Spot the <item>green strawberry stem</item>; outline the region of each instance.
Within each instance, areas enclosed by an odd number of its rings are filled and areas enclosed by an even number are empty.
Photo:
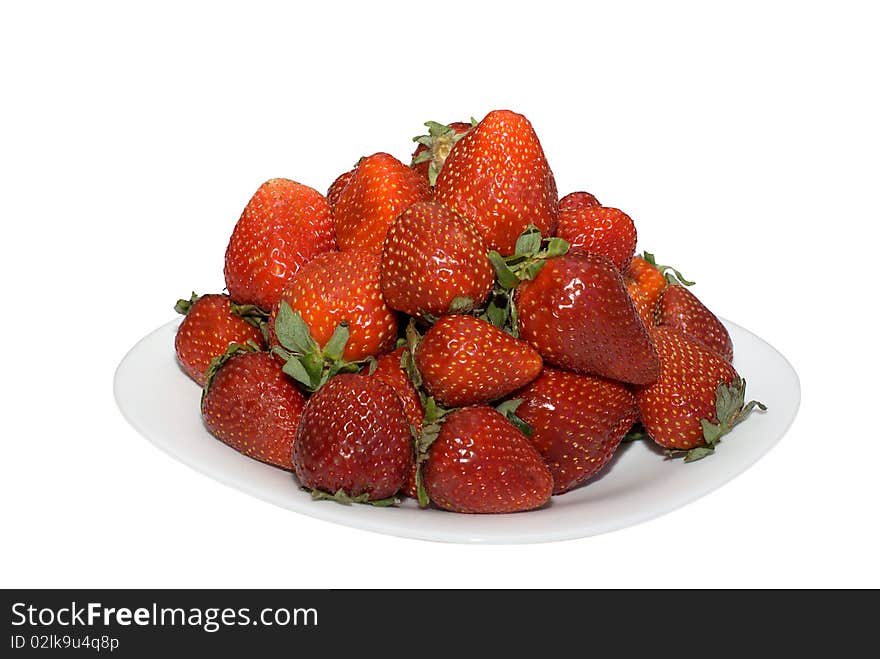
[[[261,351],[260,347],[252,341],[249,341],[244,344],[236,343],[229,344],[223,354],[217,356],[212,359],[206,372],[206,381],[202,391],[202,403],[207,394],[217,373],[229,360],[238,355]]]
[[[428,134],[414,137],[413,141],[426,147],[426,150],[414,157],[411,163],[413,166],[422,163],[429,162],[428,177],[430,185],[434,186],[445,161],[454,146],[466,133],[457,133],[452,127],[432,121],[428,121],[424,124],[428,129]],[[476,124],[472,120],[472,126]]]
[[[668,284],[675,285],[692,286],[696,283],[688,280],[676,269],[671,266],[657,265],[655,257],[652,253],[645,251],[642,256],[647,262],[659,270],[666,280]]]
[[[189,300],[183,299],[179,299],[174,306],[174,310],[178,313],[182,315],[187,315],[193,305],[201,297],[193,291]]]
[[[298,312],[293,311],[286,301],[282,299],[275,322],[274,329],[280,346],[273,347],[273,352],[284,361],[283,371],[311,392],[315,392],[336,374],[356,372],[370,362],[369,358],[358,361],[350,361],[343,359],[344,350],[350,335],[348,323],[343,321],[338,325],[330,339],[322,349],[311,336],[308,326]]]
[[[367,504],[379,507],[385,507],[399,505],[400,499],[396,497],[390,497],[382,499],[371,500],[368,493],[363,493],[354,497],[351,496],[342,489],[337,490],[334,494],[315,489],[302,488],[311,492],[311,496],[313,500],[329,500],[346,505],[357,504]]]
[[[716,390],[716,420],[702,419],[701,424],[705,444],[687,451],[676,450],[666,451],[666,455],[673,456],[684,455],[684,463],[693,462],[712,454],[721,437],[727,434],[738,424],[747,418],[756,407],[764,412],[768,409],[763,403],[753,400],[745,403],[746,381],[740,377],[729,384],[723,382],[719,384]]]

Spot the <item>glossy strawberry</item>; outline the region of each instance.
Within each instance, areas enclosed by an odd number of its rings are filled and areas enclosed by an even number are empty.
[[[650,331],[660,357],[660,376],[653,384],[636,389],[636,398],[642,422],[649,435],[656,443],[669,449],[688,452],[687,461],[698,459],[712,452],[719,438],[747,416],[755,406],[766,409],[763,405],[754,401],[745,404],[745,382],[740,378],[735,369],[716,352],[705,347],[677,330],[667,327],[655,327]]]
[[[520,336],[533,345],[548,363],[580,373],[591,374],[636,384],[645,384],[655,381],[659,373],[659,359],[648,334],[627,292],[621,275],[606,256],[588,254],[568,254],[548,260],[533,280],[522,282],[517,288],[515,300]]]
[[[540,355],[527,343],[514,338],[486,321],[470,316],[444,316],[437,321],[420,341],[415,353],[415,362],[426,390],[442,405],[456,407],[486,403],[500,398],[533,380],[541,372],[542,362]]]
[[[633,256],[625,278],[626,288],[637,309],[639,315],[646,327],[650,328],[656,324],[655,316],[658,302],[661,294],[667,285],[666,279],[656,266],[641,256]]]
[[[563,211],[574,211],[586,208],[592,208],[601,207],[601,204],[597,198],[590,193],[582,191],[577,191],[560,198],[558,206],[560,213]]]
[[[418,202],[404,211],[391,227],[385,240],[381,264],[381,282],[383,295],[389,307],[413,315],[429,315],[439,316],[447,313],[468,311],[481,306],[494,285],[494,271],[486,253],[485,243],[470,221],[454,211],[436,202]]]
[[[250,457],[288,470],[292,470],[292,448],[306,399],[289,377],[282,372],[281,365],[267,352],[244,352],[240,354],[233,353],[216,369],[207,385],[201,406],[204,423],[213,435],[236,450]]]
[[[559,494],[574,488],[593,476],[610,460],[624,436],[636,420],[638,414],[634,396],[626,386],[618,382],[549,368],[545,368],[540,377],[512,396],[523,401],[516,410],[517,416],[532,427],[534,431],[529,439],[541,453],[553,476],[554,483],[553,494]]]
[[[677,329],[705,346],[717,352],[728,361],[733,360],[733,345],[729,333],[717,317],[685,287],[678,285],[671,285],[664,290],[660,298],[657,314],[657,324]]]
[[[514,253],[516,241],[530,223],[536,225],[543,235],[553,235],[557,225],[558,203],[556,184],[540,143],[530,123],[524,116],[505,110],[492,111],[454,146],[436,182],[435,200],[450,206],[471,220],[490,248],[505,256]]]
[[[408,421],[417,432],[421,430],[424,412],[419,395],[402,364],[402,360],[409,349],[403,346],[391,352],[381,356],[377,359],[375,368],[370,375],[390,386],[400,398]]]
[[[193,295],[190,300],[179,300],[174,309],[186,316],[178,328],[175,338],[175,347],[177,358],[185,373],[200,385],[204,386],[211,361],[224,353],[229,345],[235,343],[245,344],[251,342],[263,348],[265,344],[258,324],[259,314],[254,314],[252,309],[233,304],[228,296],[220,294],[212,294],[201,296]]]
[[[234,229],[226,250],[224,274],[227,288],[232,299],[239,303],[256,305],[267,310],[272,308],[289,279],[306,263],[319,254],[336,249],[333,221],[328,201],[318,192],[306,186],[287,179],[270,179],[260,187],[248,203]]]
[[[425,178],[433,187],[451,150],[458,140],[466,134],[474,126],[468,122],[455,122],[445,125],[430,121],[424,124],[429,130],[428,134],[418,136],[412,139],[419,145],[412,155],[411,167]]]
[[[383,500],[394,495],[402,486],[412,466],[413,456],[412,436],[400,400],[392,388],[378,379],[358,374],[342,374],[333,378],[310,398],[303,412],[294,444],[293,461],[296,475],[302,485],[342,500]]]
[[[636,249],[637,235],[635,225],[629,216],[618,209],[607,207],[586,207],[574,210],[560,210],[557,236],[566,240],[570,245],[569,253],[588,252],[602,254],[608,257],[621,272],[626,272]]]
[[[424,479],[427,491],[432,501],[441,508],[461,513],[504,513],[530,510],[544,505],[550,497],[553,486],[552,476],[537,450],[513,424],[491,407],[477,406],[455,411],[447,417],[430,449],[429,457],[424,467]]]
[[[426,180],[416,172],[387,153],[378,153],[361,159],[352,176],[341,192],[334,208],[334,218],[337,240],[341,250],[364,249],[377,253],[381,252],[387,231],[398,215],[416,202],[431,200],[431,190]]]
[[[354,175],[356,167],[339,175],[333,182],[329,188],[327,194],[327,200],[331,208],[331,210],[335,208],[343,191]]]
[[[385,303],[381,293],[379,279],[379,255],[362,250],[331,252],[319,256],[302,268],[291,280],[281,296],[305,322],[313,339],[322,346],[328,343],[340,323],[347,323],[350,335],[343,354],[344,359],[353,361],[386,352],[394,348],[398,326],[396,315]],[[270,319],[270,325],[274,325],[278,315],[277,304]],[[277,339],[273,337],[272,344],[277,346]]]

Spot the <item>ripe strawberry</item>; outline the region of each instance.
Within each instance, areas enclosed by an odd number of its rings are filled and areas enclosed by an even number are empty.
[[[688,451],[686,461],[693,461],[711,453],[719,439],[750,413],[755,406],[766,409],[762,404],[754,401],[744,404],[745,384],[734,368],[717,353],[707,348],[675,329],[667,327],[655,327],[650,332],[660,357],[660,375],[655,383],[636,389],[636,398],[642,422],[651,438],[659,445],[678,451]]]
[[[426,390],[442,405],[456,407],[485,403],[500,398],[533,380],[542,370],[541,356],[527,343],[514,338],[486,321],[470,316],[451,315],[438,320],[420,341],[415,351],[415,362]]]
[[[213,435],[236,450],[250,457],[292,471],[292,449],[298,425],[306,400],[290,378],[282,372],[281,365],[267,352],[248,352],[239,346],[232,346],[226,355],[215,360],[210,378],[206,386],[201,405],[204,422]]]
[[[235,343],[245,344],[251,342],[261,347],[265,347],[265,342],[259,327],[260,314],[253,308],[233,304],[227,295],[211,294],[199,297],[194,292],[190,300],[179,300],[174,309],[186,316],[179,326],[175,339],[175,348],[178,360],[186,374],[201,386],[205,385],[208,369],[213,359],[223,354],[229,345]]]
[[[248,203],[234,229],[226,250],[224,274],[227,288],[233,300],[242,304],[253,304],[267,310],[272,308],[289,279],[306,263],[319,254],[336,249],[333,221],[329,205],[323,195],[309,187],[290,180],[277,178],[268,181],[261,186]]]
[[[333,182],[329,188],[327,194],[327,200],[332,210],[335,209],[342,192],[354,175],[356,167],[339,175]]]
[[[334,208],[334,220],[339,249],[348,250],[363,248],[377,253],[381,251],[388,229],[398,215],[416,202],[431,200],[431,190],[424,178],[389,154],[379,153],[361,159],[349,181],[340,194]]]
[[[558,227],[556,235],[570,243],[570,253],[585,252],[599,253],[608,257],[621,272],[626,272],[635,252],[637,237],[635,225],[630,217],[616,208],[604,207],[593,207],[574,210],[560,210]]]
[[[292,278],[280,297],[303,319],[314,341],[323,346],[329,342],[340,323],[347,323],[350,334],[342,355],[345,360],[354,361],[389,351],[394,347],[398,328],[397,318],[382,298],[379,281],[379,255],[362,250],[332,252],[320,255],[306,265]],[[280,305],[276,305],[271,313],[270,326],[275,325]],[[279,343],[274,334],[269,337],[273,346]]]
[[[390,307],[411,315],[441,315],[452,312],[465,312],[481,305],[494,285],[494,271],[486,253],[485,243],[470,221],[451,209],[435,202],[417,202],[402,213],[388,231],[383,250],[381,266],[381,280],[383,296]]]
[[[633,256],[629,268],[625,276],[625,281],[628,293],[632,299],[645,326],[649,328],[655,325],[655,316],[658,300],[667,283],[666,279],[656,266],[641,256]]]
[[[467,122],[455,122],[445,125],[430,121],[424,124],[429,130],[428,135],[419,135],[412,140],[419,144],[412,156],[411,167],[427,179],[430,185],[434,186],[437,178],[452,148],[458,140],[466,134],[475,124]]]
[[[515,298],[520,336],[531,343],[548,363],[573,371],[638,384],[652,383],[659,375],[659,360],[644,324],[640,321],[635,307],[627,292],[621,275],[606,256],[586,253],[565,255],[549,259],[533,279],[522,282],[517,289]]]
[[[557,226],[558,204],[556,183],[536,134],[528,120],[524,116],[505,110],[492,111],[454,146],[436,182],[435,200],[450,206],[471,220],[490,248],[505,256],[514,253],[516,241],[530,223],[536,225],[543,235],[553,235]]]
[[[729,333],[717,317],[684,286],[671,285],[664,290],[660,298],[657,314],[657,325],[667,326],[678,330],[687,335],[692,339],[717,352],[729,362],[733,360],[733,345]]]
[[[553,477],[538,452],[525,436],[509,421],[492,407],[479,406],[460,409],[448,415],[430,449],[429,457],[424,467],[424,479],[427,491],[434,503],[444,509],[465,513],[504,513],[530,510],[544,505],[550,497],[553,486]]]
[[[601,204],[595,196],[590,193],[582,191],[570,193],[564,197],[560,198],[558,206],[560,213],[563,211],[575,211],[587,208],[592,208],[601,207]]]
[[[410,471],[413,460],[413,445],[411,432],[400,400],[392,388],[378,379],[358,374],[340,374],[333,378],[309,399],[303,412],[294,443],[293,462],[296,475],[303,486],[316,491],[317,498],[334,498],[341,501],[379,501],[383,503],[400,489]]]
[[[516,415],[535,430],[529,439],[541,453],[553,476],[554,483],[553,494],[561,494],[579,485],[594,475],[610,460],[624,436],[636,420],[638,413],[634,396],[624,384],[606,379],[581,375],[545,367],[540,377],[513,396],[523,401],[516,410]]]

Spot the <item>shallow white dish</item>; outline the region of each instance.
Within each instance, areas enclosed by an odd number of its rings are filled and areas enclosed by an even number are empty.
[[[200,389],[180,370],[175,358],[173,344],[178,319],[148,334],[131,349],[117,369],[114,385],[115,398],[125,418],[146,438],[173,457],[216,480],[274,504],[321,519],[371,531],[426,540],[469,543],[514,543],[543,542],[584,537],[629,526],[662,515],[713,491],[747,469],[778,442],[793,421],[801,399],[798,376],[785,358],[769,344],[735,324],[725,321],[735,346],[735,366],[748,383],[747,397],[763,401],[769,408],[766,413],[755,412],[723,439],[715,455],[691,464],[664,458],[662,451],[646,440],[623,445],[608,466],[588,484],[553,500],[546,508],[525,513],[498,515],[463,515],[433,509],[421,510],[409,499],[401,507],[385,508],[311,500],[310,495],[299,488],[292,474],[245,457],[212,437],[203,426],[199,412]]]

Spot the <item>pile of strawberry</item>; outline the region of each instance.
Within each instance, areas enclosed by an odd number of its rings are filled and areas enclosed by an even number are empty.
[[[224,258],[227,295],[215,294],[179,301],[177,309],[186,315],[176,335],[176,355],[187,374],[204,387],[200,410],[210,433],[247,456],[294,472],[300,484],[318,498],[388,505],[405,495],[447,510],[469,513],[500,513],[533,509],[586,482],[604,467],[625,437],[644,436],[689,461],[711,454],[720,438],[760,403],[745,403],[745,384],[731,364],[734,349],[725,327],[686,287],[689,283],[676,270],[656,265],[651,255],[635,256],[636,230],[631,217],[582,191],[558,198],[555,180],[530,122],[518,113],[493,110],[479,123],[428,124],[409,167],[384,152],[365,157],[334,181],[326,196],[291,179],[271,179],[256,191],[235,227]]]

